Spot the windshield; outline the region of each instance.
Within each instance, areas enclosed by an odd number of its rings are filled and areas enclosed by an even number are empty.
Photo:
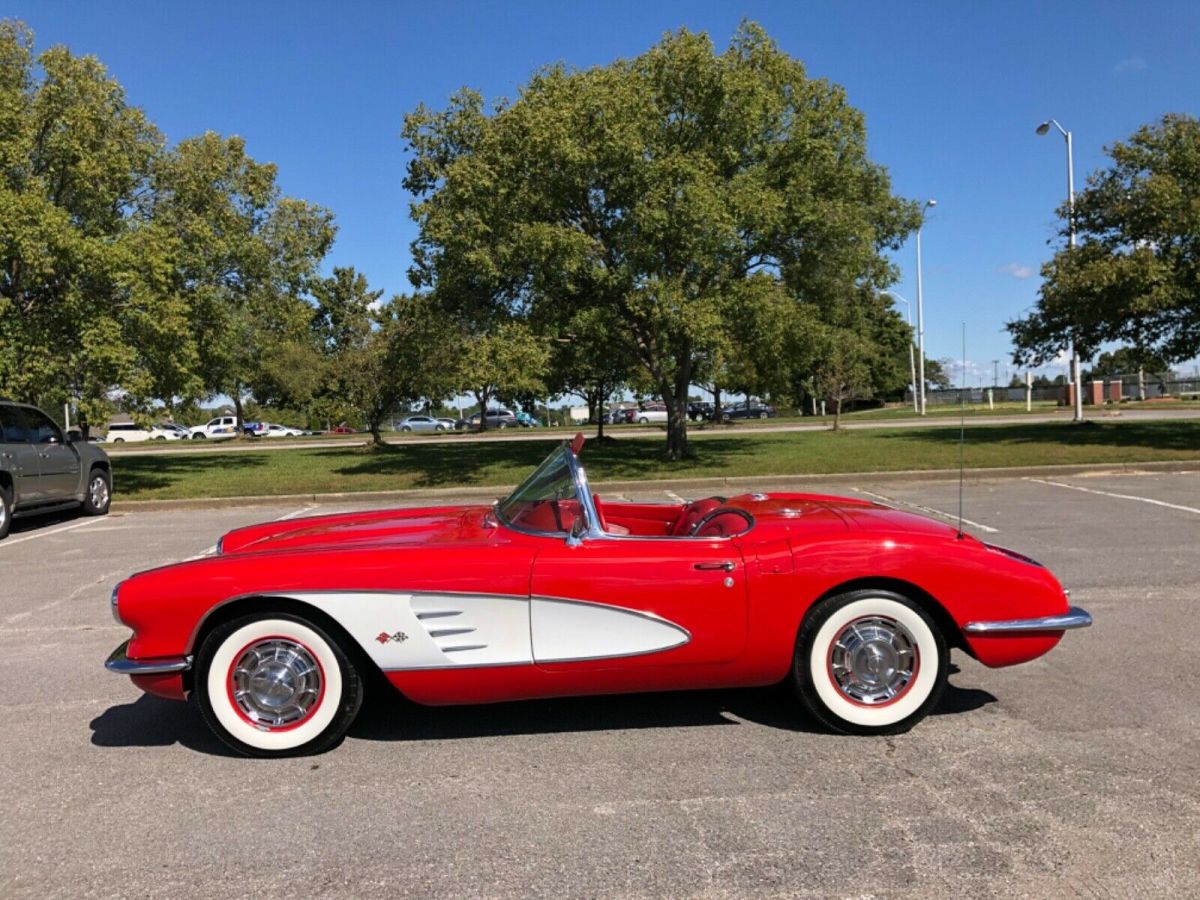
[[[569,534],[575,522],[582,514],[574,473],[573,460],[570,449],[565,445],[555,449],[513,493],[498,504],[497,513],[503,523],[520,530],[546,534]]]

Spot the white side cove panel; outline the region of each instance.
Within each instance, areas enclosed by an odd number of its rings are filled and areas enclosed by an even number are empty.
[[[533,598],[531,608],[534,659],[539,662],[555,662],[639,655],[670,649],[688,643],[691,635],[684,629],[663,619],[647,614],[614,606],[557,599]]]
[[[319,608],[341,624],[383,670],[393,670],[487,666],[532,663],[528,599],[521,597],[468,594],[438,594],[375,592],[294,593],[295,598]]]

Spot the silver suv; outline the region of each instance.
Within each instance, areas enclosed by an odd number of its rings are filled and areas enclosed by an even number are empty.
[[[64,434],[52,420],[36,407],[0,400],[0,540],[8,534],[13,518],[78,506],[88,515],[105,515],[108,511],[111,498],[111,468],[109,459],[103,450],[85,442],[75,433]]]

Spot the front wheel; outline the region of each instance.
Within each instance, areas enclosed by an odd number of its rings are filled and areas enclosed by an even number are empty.
[[[831,597],[817,604],[807,615],[797,638],[792,676],[801,703],[814,718],[833,731],[850,734],[873,735],[905,732],[927,715],[940,699],[948,677],[948,648],[944,637],[928,613],[903,595],[881,590],[859,590]]]
[[[412,432],[412,430],[411,426],[402,426],[401,428],[401,432],[403,433],[407,433]]]
[[[207,439],[207,435],[203,432],[198,432],[192,435],[192,439],[195,440]]]
[[[111,501],[111,482],[110,477],[103,469],[95,468],[89,473],[85,498],[83,504],[83,510],[86,515],[100,516],[108,513]]]
[[[362,706],[363,686],[360,677],[337,642],[316,625],[288,613],[273,613],[263,616],[249,616],[221,625],[204,641],[197,659],[195,696],[203,718],[216,735],[231,748],[249,757],[280,757],[323,752],[343,737]]]

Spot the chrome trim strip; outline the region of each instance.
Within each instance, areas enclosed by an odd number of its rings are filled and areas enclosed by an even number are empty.
[[[130,641],[126,640],[113,651],[105,662],[105,667],[112,672],[124,675],[141,675],[164,674],[186,671],[191,668],[193,657],[189,655],[184,657],[162,658],[144,661],[130,660],[127,656],[127,649]]]
[[[991,621],[968,622],[963,628],[967,633],[988,635],[1050,631],[1062,631],[1087,627],[1093,624],[1092,616],[1086,611],[1078,607],[1070,607],[1067,613],[1053,616],[1035,618]]]

